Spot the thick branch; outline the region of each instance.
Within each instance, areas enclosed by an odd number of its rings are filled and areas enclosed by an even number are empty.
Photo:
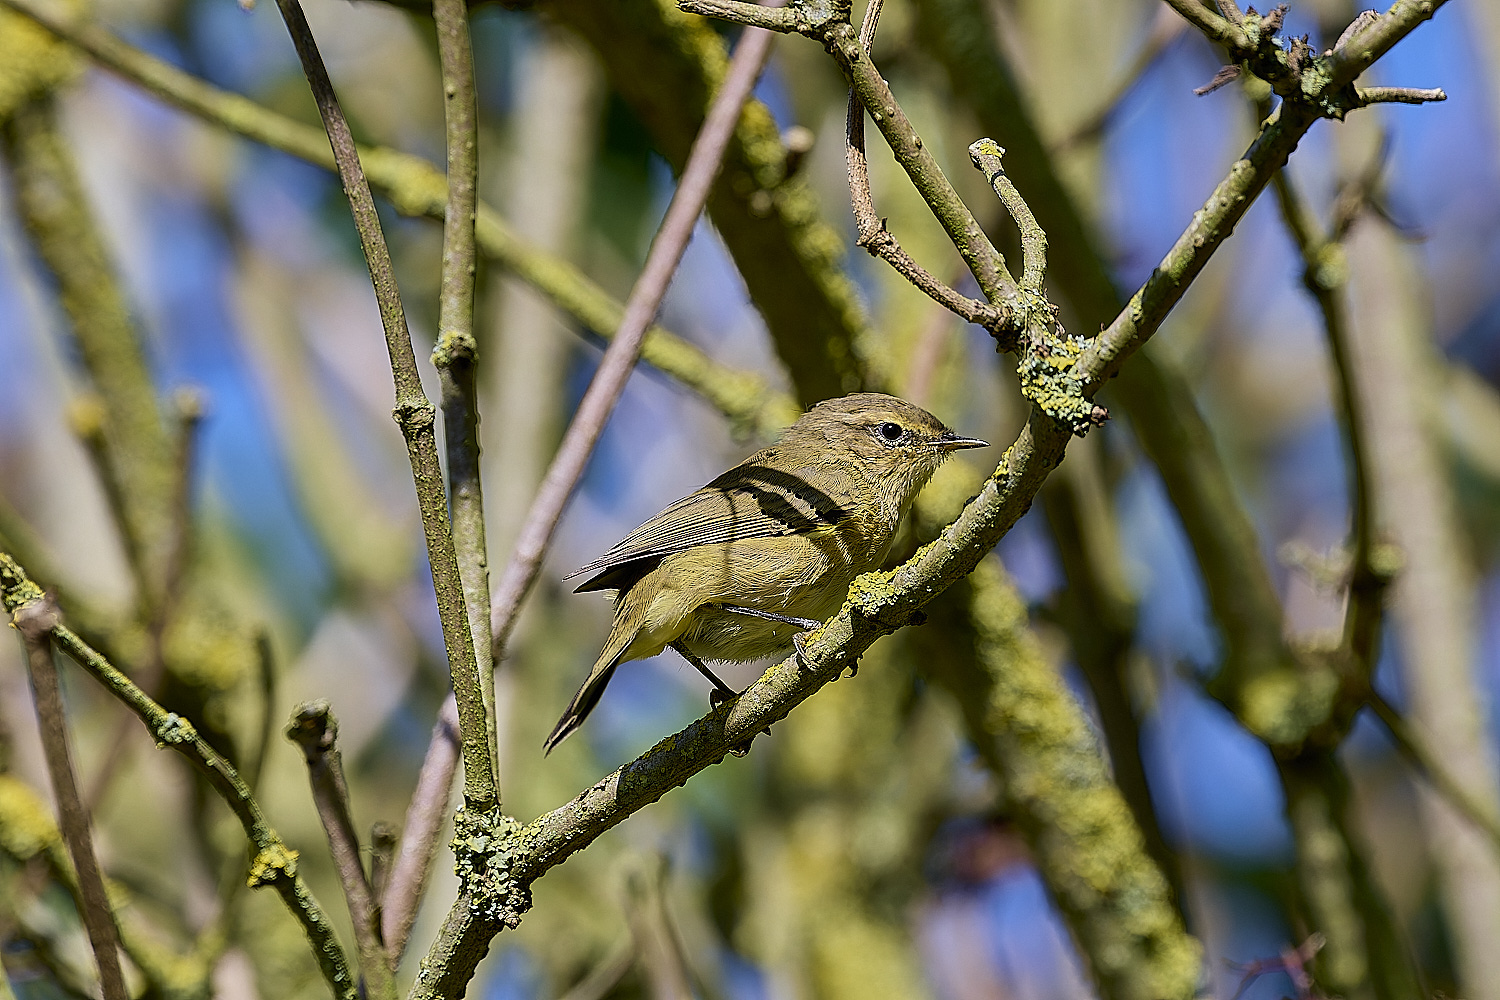
[[[342,1000],[357,1000],[357,992],[342,950],[328,920],[297,871],[298,852],[289,849],[266,820],[255,798],[234,768],[205,741],[188,720],[163,708],[69,629],[59,624],[51,629],[53,641],[142,720],[159,748],[173,749],[187,759],[222,797],[240,822],[254,851],[248,881],[251,887],[273,886],[306,932],[322,972],[334,995]],[[13,615],[44,600],[43,593],[8,555],[0,552],[0,602]]]
[[[277,0],[320,112],[359,235],[379,306],[396,389],[395,416],[405,438],[421,515],[453,687],[458,702],[464,765],[464,795],[470,807],[481,812],[494,806],[497,793],[484,704],[464,594],[448,518],[441,471],[435,443],[433,404],[425,396],[383,232],[355,144],[298,0]]]

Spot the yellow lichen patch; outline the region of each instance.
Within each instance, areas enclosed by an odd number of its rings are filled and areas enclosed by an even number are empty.
[[[269,885],[281,878],[292,878],[296,875],[298,852],[286,847],[283,843],[276,841],[256,854],[247,877],[247,885],[251,888],[258,888]]]

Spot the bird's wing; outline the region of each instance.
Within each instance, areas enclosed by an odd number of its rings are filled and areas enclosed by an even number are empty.
[[[753,458],[704,487],[667,507],[598,559],[570,575],[599,574],[576,589],[581,592],[627,586],[633,573],[616,572],[627,564],[644,562],[699,546],[752,538],[813,533],[833,527],[847,519],[847,499],[832,497],[799,475],[760,464]]]

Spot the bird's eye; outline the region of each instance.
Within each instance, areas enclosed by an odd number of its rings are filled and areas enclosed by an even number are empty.
[[[887,421],[878,425],[877,432],[883,440],[888,443],[894,443],[900,440],[904,434],[904,430],[899,424]]]

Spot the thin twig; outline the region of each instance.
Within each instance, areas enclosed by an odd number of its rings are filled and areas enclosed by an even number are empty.
[[[372,825],[370,839],[371,849],[370,880],[372,897],[378,902],[383,898],[390,873],[392,862],[398,842],[399,832],[394,825],[384,821],[378,821]]]
[[[534,581],[556,525],[636,361],[642,339],[661,302],[710,191],[735,124],[768,57],[774,36],[764,30],[748,29],[741,36],[723,80],[694,143],[672,199],[627,303],[625,314],[543,480],[518,537],[516,547],[497,588],[492,611],[492,634],[497,655],[503,653],[522,602]],[[416,900],[397,895],[398,886],[393,875],[389,906],[414,909]],[[408,845],[403,836],[402,863],[410,852],[418,858],[425,853],[419,845]],[[402,893],[420,891],[420,880],[412,878],[401,886]],[[442,753],[437,740],[431,753]]]
[[[1430,750],[1403,716],[1381,695],[1372,688],[1367,693],[1368,704],[1390,734],[1399,751],[1412,767],[1430,783],[1434,789],[1491,841],[1496,851],[1500,854],[1500,819],[1486,804],[1469,793],[1448,771],[1442,760]]]
[[[1348,451],[1352,549],[1348,604],[1343,641],[1357,675],[1367,679],[1374,671],[1384,596],[1392,575],[1376,563],[1376,534],[1378,519],[1374,506],[1376,495],[1368,437],[1369,401],[1364,398],[1354,371],[1353,341],[1343,297],[1346,275],[1343,248],[1335,236],[1318,233],[1316,224],[1286,171],[1279,171],[1271,181],[1285,225],[1304,263],[1303,284],[1318,304],[1323,320],[1337,385],[1342,424]]]
[[[858,34],[848,21],[848,7],[836,4],[816,8],[799,4],[794,9],[797,17],[773,30],[796,31],[819,40],[838,64],[857,98],[868,110],[898,162],[960,253],[988,300],[1007,315],[1009,332],[1018,331],[1019,312],[1014,309],[1015,284],[1001,255],[957,193],[894,96],[888,84],[865,51]],[[740,0],[677,0],[680,10],[746,23],[761,23],[758,5]],[[1003,348],[1015,346],[1008,336],[1000,341]]]
[[[871,254],[887,261],[894,270],[935,301],[967,321],[982,326],[998,337],[1007,325],[1007,315],[989,303],[969,298],[934,276],[907,254],[879,216],[873,201],[865,144],[865,107],[851,87],[847,103],[845,152],[852,208],[857,228],[857,244]],[[870,53],[884,0],[869,0],[860,31],[860,43],[866,56]]]
[[[623,389],[639,354],[642,337],[654,317],[684,251],[718,170],[736,120],[767,58],[773,38],[769,32],[752,29],[742,34],[729,68],[693,146],[671,202],[626,305],[625,316],[606,351],[545,476],[518,537],[516,547],[496,589],[491,627],[497,654],[503,652],[522,602],[530,589],[563,510]]]
[[[119,934],[94,850],[89,818],[78,792],[68,737],[67,722],[53,652],[51,636],[61,617],[48,597],[14,608],[13,623],[20,633],[27,652],[27,663],[45,758],[57,806],[60,827],[74,865],[81,894],[81,915],[96,959],[104,1000],[129,1000],[119,960]]]
[[[423,390],[386,242],[353,138],[298,0],[277,0],[321,115],[359,236],[379,307],[395,384],[396,398],[395,416],[405,438],[420,510],[449,666],[459,714],[466,804],[477,813],[492,809],[496,800],[495,776],[489,750],[488,729],[461,578],[452,537],[434,431],[435,410]]]
[[[1021,289],[1040,294],[1046,271],[1047,238],[1030,209],[1004,170],[1002,162],[1004,151],[993,139],[979,139],[968,147],[972,162],[985,176],[1003,205],[1019,228],[1023,255],[1023,273],[1021,279]]]
[[[484,711],[486,745],[493,773],[498,776],[490,620],[490,589],[480,459],[476,373],[478,347],[473,331],[475,306],[477,179],[477,102],[466,3],[462,0],[434,0],[433,7],[445,100],[448,194],[444,223],[439,306],[439,332],[431,358],[440,375],[453,540],[461,578]],[[494,791],[496,809],[501,803],[497,776]]]
[[[1444,90],[1440,88],[1424,89],[1400,87],[1370,87],[1368,88],[1356,88],[1356,95],[1359,102],[1365,105],[1384,103],[1418,104],[1446,101],[1447,96]]]
[[[284,734],[303,751],[316,810],[327,836],[331,855],[343,889],[354,930],[367,997],[395,998],[396,994],[392,965],[382,940],[380,909],[363,866],[359,841],[350,812],[347,787],[336,742],[338,727],[327,700],[302,704],[294,713]]]
[[[177,421],[174,460],[174,479],[172,493],[172,527],[166,569],[163,607],[158,614],[163,624],[168,620],[180,596],[184,575],[190,560],[193,542],[192,485],[197,459],[198,436],[205,410],[205,399],[202,392],[191,388],[181,388],[173,395],[173,411]]]
[[[176,750],[203,774],[236,815],[255,851],[248,877],[250,887],[273,886],[304,929],[325,980],[339,1000],[357,1000],[357,992],[343,952],[325,914],[298,873],[297,852],[288,848],[265,818],[256,799],[233,767],[199,735],[190,721],[162,707],[68,628],[60,624],[51,629],[52,640],[142,720],[158,747]],[[13,615],[44,600],[44,595],[10,556],[0,552],[0,600]]]
[[[394,963],[398,965],[408,942],[419,904],[425,893],[441,830],[448,814],[453,782],[460,752],[456,704],[450,694],[440,710],[406,815],[399,845],[381,901],[383,934]]]
[[[73,21],[31,0],[0,0],[0,8],[13,10],[85,52],[100,65],[183,110],[213,124],[326,169],[336,169],[328,142],[322,130],[286,117],[241,96],[220,89],[130,45],[95,23]],[[774,390],[757,374],[731,369],[710,359],[702,350],[657,325],[650,327],[643,343],[641,359],[700,395],[726,415],[736,429],[767,437],[796,419],[801,408],[785,394]],[[498,212],[481,201],[478,208],[477,235],[481,252],[534,288],[583,327],[609,340],[619,325],[625,307],[565,259],[537,248],[513,235]],[[446,180],[442,171],[420,157],[381,147],[361,147],[360,154],[368,179],[401,213],[443,219],[446,211]]]
[[[1197,28],[1211,40],[1222,44],[1234,54],[1250,48],[1250,41],[1243,28],[1217,13],[1208,9],[1200,0],[1166,0],[1167,4],[1188,22]]]
[[[637,946],[633,936],[627,935],[619,941],[589,973],[561,996],[558,1000],[604,1000],[631,969],[637,956]]]

